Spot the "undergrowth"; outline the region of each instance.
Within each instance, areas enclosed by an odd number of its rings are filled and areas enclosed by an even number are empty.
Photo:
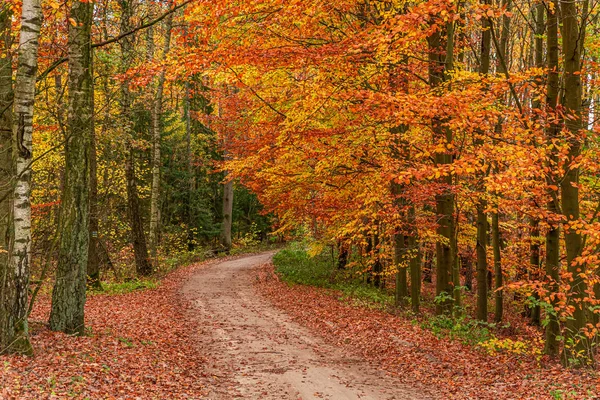
[[[285,283],[307,285],[335,290],[342,293],[342,300],[361,306],[391,310],[398,314],[398,309],[394,307],[394,293],[388,288],[377,288],[367,283],[363,272],[357,269],[349,268],[341,270],[337,269],[335,263],[336,257],[327,250],[313,256],[309,254],[302,243],[292,243],[275,255],[273,261],[276,272]],[[495,324],[483,323],[467,316],[464,308],[456,311],[454,316],[444,315],[434,315],[426,312],[416,316],[407,310],[405,317],[414,317],[413,322],[430,331],[438,337],[445,337],[471,345],[477,345],[482,349],[489,352],[493,351],[496,339],[492,332],[496,329]]]
[[[160,283],[158,280],[150,279],[143,279],[136,278],[121,282],[102,282],[102,290],[93,290],[92,293],[102,293],[112,295],[123,294],[128,293],[139,290],[154,289],[158,287]]]
[[[335,258],[325,251],[313,257],[306,252],[301,244],[294,243],[275,254],[273,261],[276,271],[282,280],[290,284],[299,284],[319,287],[341,291],[343,300],[369,307],[385,308],[394,304],[393,296],[386,291],[367,284],[363,276],[353,269],[338,270],[334,265]]]

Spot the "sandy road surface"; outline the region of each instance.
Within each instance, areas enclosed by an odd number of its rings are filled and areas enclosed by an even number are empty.
[[[209,361],[208,367],[209,399],[375,399],[426,399],[418,391],[397,383],[364,360],[344,354],[340,349],[327,344],[303,327],[294,322],[281,311],[275,308],[255,290],[252,283],[256,278],[256,267],[271,260],[272,252],[219,262],[201,270],[190,279],[183,288],[184,295],[194,303],[191,317],[199,320],[201,328],[197,336],[198,344]]]

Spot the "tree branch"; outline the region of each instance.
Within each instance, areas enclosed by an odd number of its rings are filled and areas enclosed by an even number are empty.
[[[187,0],[182,3],[170,9],[155,19],[136,27],[129,31],[121,34],[113,38],[97,43],[92,44],[91,48],[99,48],[116,42],[139,31],[152,26],[161,21],[171,14],[196,0]],[[38,82],[46,78],[49,73],[68,60],[68,57],[63,57],[53,62],[45,71],[38,75],[37,80]]]

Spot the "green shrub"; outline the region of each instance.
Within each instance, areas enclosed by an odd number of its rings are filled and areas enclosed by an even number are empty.
[[[460,340],[464,343],[472,345],[487,341],[491,336],[489,328],[489,324],[478,321],[463,315],[454,318],[448,315],[440,315],[428,316],[421,325],[421,327],[430,330],[438,337],[448,337],[452,339]]]
[[[139,290],[154,289],[158,287],[159,283],[158,281],[149,279],[141,279],[136,278],[121,282],[102,282],[102,291],[91,291],[94,293],[103,293],[111,295],[122,294],[128,293]]]
[[[351,269],[337,270],[335,263],[335,258],[327,248],[312,258],[301,243],[292,243],[286,248],[275,254],[273,261],[277,273],[283,281],[292,284],[299,284],[320,287],[337,290],[343,293],[342,299],[357,304],[381,307],[393,304],[393,296],[382,289],[374,287],[365,283],[362,275]]]

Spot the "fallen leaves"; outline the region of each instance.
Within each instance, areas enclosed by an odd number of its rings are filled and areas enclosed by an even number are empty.
[[[40,298],[32,316],[32,338],[35,354],[34,358],[13,355],[0,357],[0,399],[55,399],[64,398],[87,399],[195,399],[202,398],[206,388],[202,376],[205,360],[192,339],[195,324],[184,317],[187,305],[179,294],[179,285],[204,264],[197,264],[170,274],[157,289],[112,296],[100,294],[90,296],[86,305],[87,336],[77,337],[49,331],[45,325],[49,311],[49,298]]]
[[[556,395],[568,395],[575,399],[595,399],[600,393],[600,380],[591,373],[563,369],[554,362],[541,367],[534,356],[513,355],[504,353],[492,356],[460,342],[437,338],[432,333],[409,321],[380,310],[353,305],[340,300],[340,294],[334,291],[299,285],[289,286],[278,279],[271,264],[260,271],[257,285],[262,293],[271,300],[273,304],[289,313],[294,320],[322,336],[327,341],[366,358],[407,384],[419,387],[442,399],[552,399]]]

